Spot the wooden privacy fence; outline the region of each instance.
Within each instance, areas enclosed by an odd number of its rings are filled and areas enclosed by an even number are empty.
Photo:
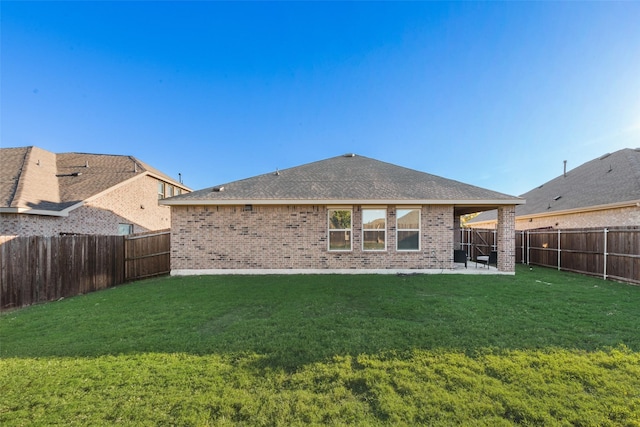
[[[134,235],[125,236],[124,240],[125,260],[125,280],[135,280],[170,273],[170,232],[167,230],[156,232],[151,232]]]
[[[623,228],[606,228],[590,229],[539,230],[515,231],[516,263],[538,265],[616,280],[640,284],[640,228],[627,227]],[[475,259],[479,255],[486,255],[492,250],[497,250],[496,230],[478,229],[462,229],[460,241],[462,247],[471,259]]]
[[[488,229],[478,229],[466,228],[461,230],[461,243],[462,247],[466,252],[469,259],[475,260],[479,256],[485,256],[489,255],[491,251],[497,251],[497,241],[496,230]]]
[[[611,279],[640,284],[640,229],[630,228],[605,228],[603,229],[582,229],[526,231],[518,232],[523,258],[529,264],[539,265],[601,277],[605,279]]]
[[[116,286],[127,281],[169,273],[169,230],[141,235],[116,236],[75,235],[46,237],[42,236],[18,237],[0,236],[0,310],[27,306],[36,303],[50,301]]]

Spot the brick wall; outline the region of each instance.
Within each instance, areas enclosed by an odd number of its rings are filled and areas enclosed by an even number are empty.
[[[126,218],[126,222],[134,224],[134,232],[165,229],[170,227],[171,218],[171,209],[167,206],[159,205],[157,191],[158,180],[149,176],[145,176],[140,179],[133,180],[125,185],[119,187],[88,203],[93,208],[101,209],[109,211],[120,218]],[[117,232],[117,222],[116,225],[116,234]]]
[[[600,227],[623,226],[636,226],[640,225],[640,207],[635,206],[622,208],[601,210],[592,212],[578,213],[563,215],[556,215],[539,218],[534,218],[530,221],[527,219],[516,220],[516,230],[523,230],[548,227],[565,229],[570,228],[585,228]]]
[[[0,235],[32,235],[53,236],[62,233],[118,235],[118,227],[120,223],[133,224],[135,233],[139,232],[169,228],[171,211],[169,207],[158,205],[157,194],[157,180],[148,176],[144,176],[115,189],[70,212],[68,217],[58,217],[22,214],[2,214],[0,219]]]
[[[527,230],[539,228],[554,228],[556,229],[608,227],[617,226],[636,226],[640,225],[640,207],[636,206],[600,210],[596,211],[577,213],[552,215],[534,218],[515,219],[516,230]],[[491,229],[496,229],[496,220],[468,224],[470,228]]]
[[[500,207],[497,212],[498,218],[497,237],[496,235],[498,257],[497,264],[498,270],[505,272],[515,272],[515,206],[507,206],[505,207]]]
[[[421,250],[416,252],[397,252],[396,247],[396,210],[394,206],[387,207],[387,250],[382,252],[362,251],[362,219],[360,206],[353,206],[353,235],[352,252],[328,252],[328,210],[326,206],[254,206],[252,211],[245,211],[242,206],[173,206],[172,211],[172,243],[171,270],[196,269],[420,269],[453,268],[453,206],[423,206],[421,210]]]

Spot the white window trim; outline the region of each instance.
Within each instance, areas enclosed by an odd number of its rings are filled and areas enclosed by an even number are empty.
[[[398,206],[396,209],[396,252],[419,252],[421,249],[421,226],[422,206]],[[399,229],[398,224],[398,210],[418,210],[418,229]],[[400,249],[398,246],[400,240],[399,237],[399,231],[418,231],[418,249]]]
[[[330,252],[353,252],[353,207],[336,206],[332,206],[327,209],[327,250]],[[350,228],[348,229],[332,229],[330,221],[331,211],[335,211],[337,210],[350,211],[351,215]],[[341,231],[345,232],[348,231],[349,233],[349,249],[331,249],[331,232],[339,232]]]
[[[166,190],[166,183],[162,181],[158,181],[157,184],[157,189],[158,199],[161,200],[165,198]],[[162,192],[160,191],[160,187],[162,187]]]
[[[388,247],[388,219],[387,206],[364,206],[361,208],[362,218],[361,217],[362,225],[361,231],[362,235],[362,252],[386,252]],[[384,210],[384,230],[383,228],[385,238],[384,245],[384,249],[365,249],[365,239],[364,235],[366,231],[381,231],[374,229],[365,229],[364,224],[364,210]]]

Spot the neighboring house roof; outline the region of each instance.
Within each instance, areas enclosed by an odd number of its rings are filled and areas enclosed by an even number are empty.
[[[516,217],[540,216],[553,215],[596,209],[603,209],[637,203],[640,199],[640,148],[634,149],[623,149],[613,153],[609,153],[583,164],[552,180],[522,195],[527,201],[526,205],[516,207]],[[482,213],[469,222],[471,224],[496,220],[496,211],[489,211]]]
[[[171,205],[262,204],[311,203],[323,204],[356,203],[364,204],[371,203],[400,204],[404,203],[474,205],[498,206],[525,203],[522,199],[422,172],[398,166],[362,156],[348,154],[238,181],[228,183],[163,200],[162,204]]]
[[[130,180],[149,175],[189,191],[187,187],[132,156],[77,153],[66,153],[56,154],[36,147],[0,148],[0,212],[33,213],[64,216],[71,209],[81,206],[84,202],[101,194]]]

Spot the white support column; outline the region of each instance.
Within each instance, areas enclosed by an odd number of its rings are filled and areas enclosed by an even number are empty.
[[[604,227],[604,270],[603,268],[604,274],[604,280],[608,279],[607,278],[607,259],[608,251],[607,247],[608,233],[608,229]]]
[[[557,253],[558,251],[557,258],[557,268],[559,272],[561,269],[561,231],[559,228],[558,232],[558,236]]]

